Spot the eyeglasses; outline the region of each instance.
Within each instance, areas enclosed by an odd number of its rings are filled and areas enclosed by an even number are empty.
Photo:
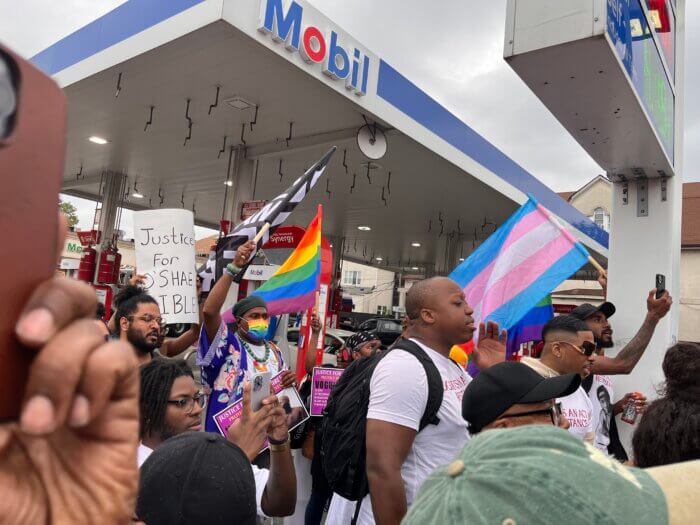
[[[561,403],[556,403],[550,407],[546,409],[542,409],[514,414],[507,414],[499,416],[499,419],[504,418],[510,418],[537,415],[549,414],[553,425],[558,427],[562,416]]]
[[[166,326],[166,322],[160,317],[154,317],[149,315],[145,315],[140,317],[130,316],[127,318],[132,322],[138,320],[150,325],[153,321],[157,322],[160,327]]]
[[[200,392],[192,396],[188,396],[180,399],[174,400],[168,400],[167,403],[172,404],[176,406],[187,414],[190,414],[193,410],[196,402],[199,407],[203,408],[206,404],[206,397],[204,393]]]
[[[566,344],[572,347],[580,353],[588,357],[594,354],[597,348],[595,343],[588,341],[584,341],[580,347],[570,342],[564,341],[556,341],[557,343],[562,344]]]

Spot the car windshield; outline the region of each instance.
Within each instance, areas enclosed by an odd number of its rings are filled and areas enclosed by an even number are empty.
[[[400,322],[392,320],[386,320],[381,323],[381,331],[391,332],[395,332],[399,333],[403,330]]]

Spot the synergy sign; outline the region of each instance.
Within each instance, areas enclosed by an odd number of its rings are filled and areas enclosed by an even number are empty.
[[[345,87],[361,97],[366,94],[369,72],[370,58],[355,47],[350,54],[339,42],[339,34],[332,29],[325,34],[318,28],[312,25],[308,25],[302,29],[303,7],[295,1],[290,2],[285,11],[282,0],[262,0],[260,22],[258,29],[261,33],[270,34],[275,42],[284,42],[286,50],[295,51],[309,64],[322,64],[322,72],[334,80],[345,80]]]

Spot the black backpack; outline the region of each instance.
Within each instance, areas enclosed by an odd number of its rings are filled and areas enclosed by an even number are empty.
[[[366,423],[370,392],[370,382],[374,371],[379,362],[391,352],[404,351],[414,356],[422,365],[426,373],[428,385],[428,397],[425,411],[419,425],[419,432],[429,424],[437,425],[439,421],[437,414],[443,401],[443,382],[439,372],[432,360],[415,342],[403,340],[392,349],[359,359],[350,364],[332,390],[325,409],[322,430],[321,456],[324,474],[332,491],[349,500],[359,502],[370,492],[366,472]]]

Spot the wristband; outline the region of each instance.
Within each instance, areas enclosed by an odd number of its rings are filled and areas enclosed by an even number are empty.
[[[288,444],[289,438],[289,434],[287,434],[283,440],[276,440],[271,437],[268,436],[268,441],[270,445],[272,450],[275,450],[271,447],[274,446],[281,446],[287,444]]]
[[[269,447],[272,452],[283,452],[289,450],[289,444],[286,440],[283,444],[278,445],[270,443]]]
[[[232,263],[230,263],[225,267],[224,272],[228,274],[229,276],[234,277],[241,271],[241,268]]]

